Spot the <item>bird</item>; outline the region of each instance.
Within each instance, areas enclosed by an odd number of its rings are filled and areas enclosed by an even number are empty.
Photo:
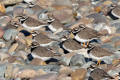
[[[22,27],[29,31],[33,31],[38,30],[43,27],[47,26],[47,24],[39,21],[33,18],[29,17],[27,18],[26,18],[24,22],[20,25],[24,26]]]
[[[114,54],[114,53],[108,50],[103,48],[98,45],[94,45],[94,47],[92,44],[92,47],[88,49],[88,54],[90,59],[91,58],[96,61],[97,61],[97,65],[100,65],[101,61],[105,61],[103,62],[110,64],[108,63],[112,63],[112,57]]]
[[[88,49],[78,43],[76,40],[72,39],[68,39],[64,41],[62,45],[63,49],[67,50],[68,52],[72,52],[83,55],[84,57],[89,58],[87,51]]]
[[[120,6],[118,6],[114,8],[111,12],[111,14],[117,18],[120,18]]]
[[[51,16],[52,19],[49,26],[47,27],[55,34],[62,32],[64,30],[64,26],[61,22],[60,24],[60,21],[53,16]],[[50,16],[49,17],[50,19]]]
[[[106,80],[107,78],[107,80],[111,79],[115,79],[113,77],[108,74],[107,75],[107,71],[106,73],[103,69],[97,68],[95,68],[92,72],[91,70],[90,77],[94,80],[102,80],[102,79]]]
[[[61,56],[58,54],[56,54],[52,52],[52,51],[45,47],[37,46],[39,47],[37,47],[34,49],[33,50],[31,53],[31,54],[33,57],[34,58],[38,58],[43,60],[44,61],[49,60],[51,58],[55,58],[55,56]]]
[[[47,47],[48,46],[52,46],[53,43],[58,42],[48,37],[45,33],[41,32],[39,33],[35,36],[34,37],[33,42],[35,42],[39,44],[39,46]]]
[[[89,44],[89,42],[95,39],[96,41],[98,39],[103,35],[101,34],[95,30],[91,28],[83,26],[81,26],[79,27],[75,29],[74,29],[72,33],[76,33],[75,37],[74,35],[75,40],[79,41],[79,42],[83,43],[84,46],[87,42],[87,47]]]

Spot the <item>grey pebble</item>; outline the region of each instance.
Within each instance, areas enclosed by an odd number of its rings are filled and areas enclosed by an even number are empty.
[[[80,67],[84,65],[85,64],[86,64],[84,56],[80,54],[77,54],[73,56],[70,61],[70,66],[79,66]]]
[[[15,29],[10,29],[6,30],[3,36],[3,37],[6,41],[13,40],[14,40],[18,33],[19,32]]]

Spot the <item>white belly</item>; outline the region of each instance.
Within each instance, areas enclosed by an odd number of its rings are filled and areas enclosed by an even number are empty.
[[[77,34],[75,37],[75,39],[80,42],[86,42],[90,40],[80,38]]]
[[[52,32],[56,32],[58,30],[56,29],[51,25],[48,26],[48,27]]]
[[[44,61],[48,60],[52,57],[41,57],[33,53],[31,53],[33,57],[34,58],[38,58],[43,60]]]
[[[45,44],[40,44],[40,46],[45,47],[53,44],[55,42],[53,41],[50,42]]]
[[[24,22],[22,25],[25,29],[30,30],[38,30],[43,27],[47,25],[42,25],[34,27],[31,27],[27,26]]]

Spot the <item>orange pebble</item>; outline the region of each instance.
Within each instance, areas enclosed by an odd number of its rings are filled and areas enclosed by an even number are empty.
[[[6,12],[5,7],[4,5],[0,3],[0,12],[5,13]]]
[[[98,12],[98,14],[101,10],[101,8],[102,7],[98,6],[94,8],[95,12]]]

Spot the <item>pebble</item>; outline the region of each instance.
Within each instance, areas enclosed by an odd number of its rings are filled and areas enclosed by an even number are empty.
[[[71,74],[73,70],[70,68],[65,66],[61,66],[61,67],[59,71],[59,75],[70,75]]]
[[[4,30],[0,28],[0,38],[2,38],[4,34]]]
[[[0,3],[0,80],[89,80],[91,77],[95,80],[105,79],[104,78],[103,74],[106,74],[115,79],[108,79],[111,80],[119,80],[120,76],[118,75],[120,72],[120,27],[119,10],[120,0],[1,0]],[[85,39],[83,38],[95,36],[91,31],[91,35],[84,34],[84,36],[80,36],[81,42],[76,42],[82,46],[78,53],[74,52],[74,53],[66,51],[62,44],[69,39],[77,39],[77,35],[83,30],[87,28],[87,27],[91,28],[101,34],[101,36],[95,37],[88,45]],[[44,46],[42,47],[49,51],[47,52],[41,50],[42,55],[47,54],[47,59],[52,52],[52,57],[48,60],[43,61],[42,58],[46,59],[46,57],[39,56],[35,55],[34,51],[37,47],[41,47],[39,40],[35,42],[36,35],[41,33],[45,34],[50,40],[54,42],[52,45]],[[93,60],[91,56],[89,56],[91,50],[95,48],[94,46],[99,46],[108,50],[114,54],[109,58],[105,58],[100,65],[96,65],[96,61]],[[62,25],[62,31],[54,32],[54,27],[56,28],[56,25],[59,29],[59,24],[55,23],[53,27],[48,27],[55,22],[57,21]],[[35,21],[39,21],[38,22],[42,28],[38,29],[37,30],[37,26],[33,26]],[[28,23],[30,23],[26,21],[32,22],[28,26],[28,27],[35,28],[30,30],[25,30]],[[94,55],[98,56],[101,54],[96,54]],[[80,53],[87,53],[84,55]],[[40,53],[38,48],[37,52]],[[31,19],[32,17],[33,21],[32,21]],[[92,44],[91,42],[94,41]],[[85,41],[85,43],[82,42]],[[71,47],[72,49],[72,44]],[[34,58],[33,56],[34,53]]]
[[[70,63],[70,61],[73,55],[75,55],[75,53],[70,53],[63,55],[61,58],[60,63],[65,65],[69,65]]]
[[[38,77],[36,77],[30,80],[56,80],[57,78],[57,74],[55,73],[47,73],[49,74],[42,75]]]
[[[75,71],[71,73],[72,80],[84,80],[87,72],[87,70],[83,68],[79,68],[81,69],[76,69]]]
[[[60,22],[65,24],[66,23],[70,23],[74,21],[74,19],[72,15],[73,15],[72,12],[72,10],[69,10],[65,9],[67,10],[64,9],[62,10],[54,11],[53,14],[54,17],[60,21]]]
[[[80,67],[84,65],[85,64],[86,64],[84,56],[80,54],[77,54],[73,56],[70,61],[70,66],[79,66]]]
[[[15,29],[10,29],[6,30],[3,36],[3,37],[6,41],[13,40],[14,40],[18,33],[19,32]]]
[[[46,65],[46,62],[42,61],[41,59],[35,58],[29,63],[32,65],[37,65],[35,66],[40,65]]]
[[[16,77],[23,78],[32,78],[36,76],[37,74],[35,70],[29,69],[24,69],[26,70],[19,71],[16,75]]]
[[[14,52],[17,47],[18,47],[18,43],[16,43],[12,45],[8,51],[10,53]]]
[[[37,76],[43,75],[47,74],[44,70],[40,69],[37,71]]]

